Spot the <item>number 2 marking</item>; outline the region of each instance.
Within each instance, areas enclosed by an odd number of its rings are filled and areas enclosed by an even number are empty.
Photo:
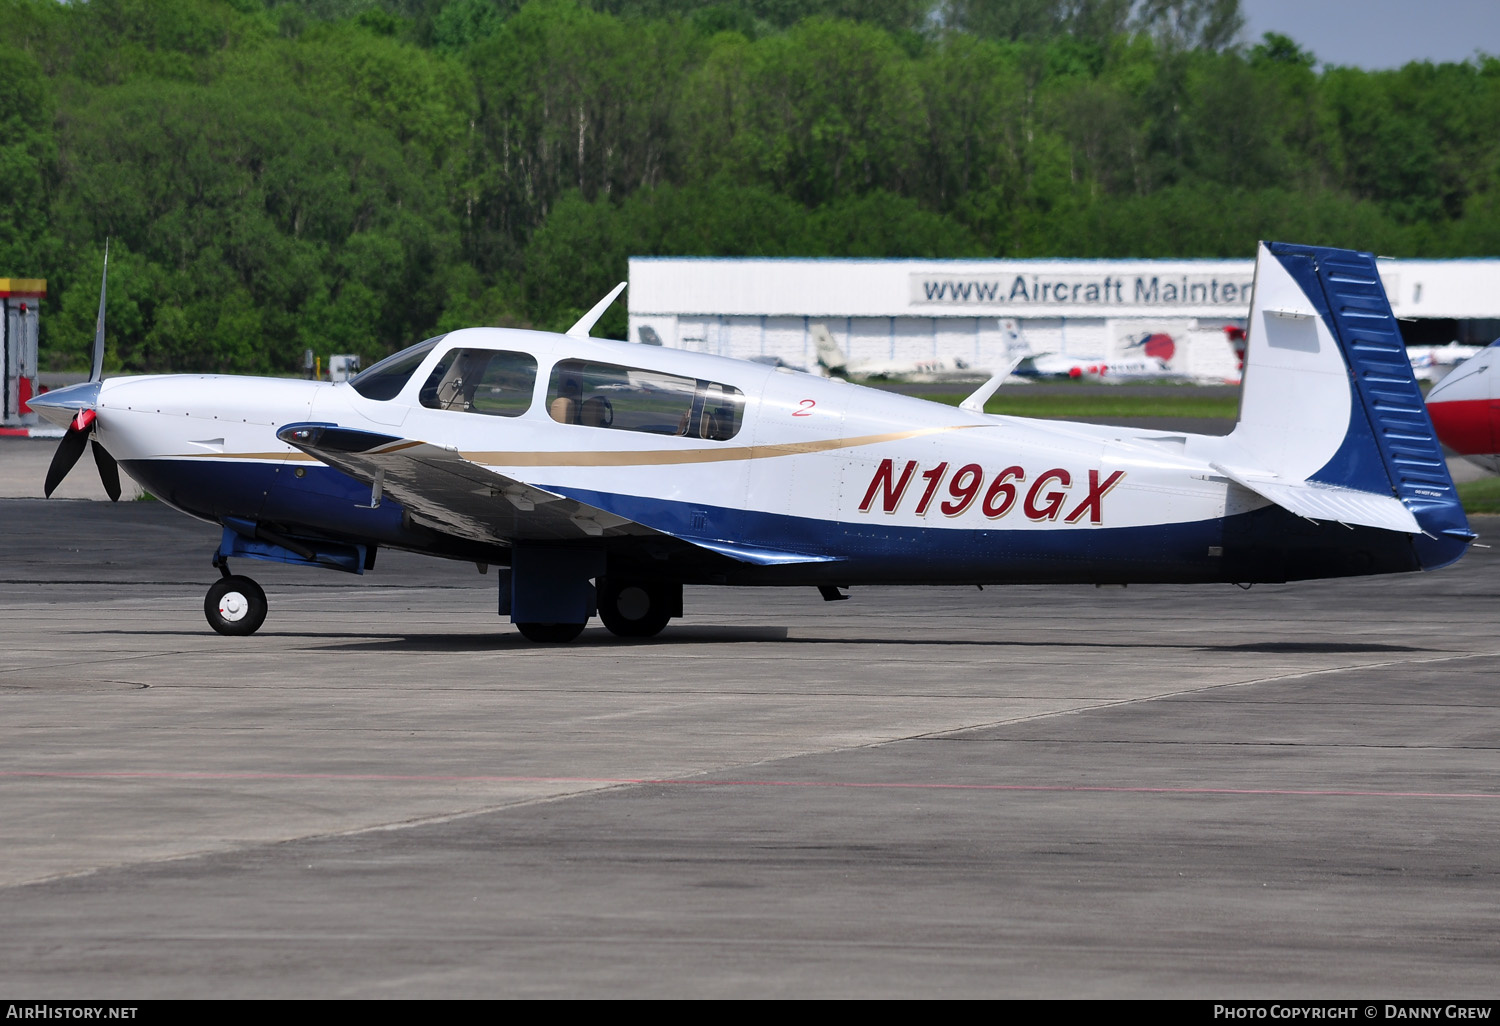
[[[809,416],[812,410],[816,405],[816,400],[809,398],[800,400],[799,405],[801,409],[794,411],[791,415],[795,417],[805,416]]]

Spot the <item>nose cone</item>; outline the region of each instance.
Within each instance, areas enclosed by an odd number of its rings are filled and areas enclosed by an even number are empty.
[[[66,427],[80,411],[96,409],[102,382],[92,381],[49,391],[30,398],[28,405],[44,419],[58,427]]]

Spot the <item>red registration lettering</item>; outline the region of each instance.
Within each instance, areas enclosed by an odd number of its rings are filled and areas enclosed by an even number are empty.
[[[1058,490],[1049,491],[1044,498],[1045,505],[1037,506],[1037,500],[1046,484],[1054,479],[1063,489],[1071,485],[1071,476],[1067,470],[1056,468],[1043,473],[1038,478],[1029,491],[1024,503],[1024,510],[1028,518],[1034,520],[1055,520],[1058,515],[1065,500],[1065,492]]]
[[[1002,471],[995,479],[986,494],[982,507],[984,513],[988,518],[997,519],[1009,512],[1017,497],[1017,487],[1011,481],[1022,482],[1026,479],[1024,469],[1018,466],[1011,466]]]
[[[860,512],[869,512],[877,491],[882,492],[882,504],[884,512],[890,513],[894,512],[916,468],[917,464],[915,460],[907,461],[899,480],[895,479],[893,459],[886,458],[879,466],[859,507]]]
[[[986,518],[999,519],[1011,512],[1020,497],[1019,486],[1028,480],[1024,468],[1015,464],[1001,471],[985,490],[985,470],[980,464],[972,463],[960,467],[947,484],[948,497],[938,505],[943,514],[952,518],[966,513],[983,491],[981,507]],[[919,475],[926,483],[915,509],[915,515],[926,516],[946,477],[950,465],[946,461],[918,474],[918,460],[904,461],[898,474],[895,460],[887,458],[879,464],[858,507],[860,512],[871,512],[878,495],[881,510],[894,514],[913,478]],[[1073,480],[1069,470],[1055,467],[1038,476],[1026,492],[1022,507],[1028,519],[1035,521],[1057,521],[1061,515]],[[1103,478],[1097,469],[1088,471],[1088,492],[1063,519],[1066,524],[1078,524],[1087,516],[1089,524],[1103,523],[1103,498],[1125,477],[1125,471],[1115,471]]]
[[[944,462],[920,475],[929,482],[916,508],[916,514],[924,517],[941,480],[946,473],[948,466],[948,462]]]
[[[968,464],[956,472],[949,485],[949,490],[954,499],[942,502],[940,509],[946,516],[957,516],[966,511],[979,493],[983,479],[983,470],[978,464]]]
[[[1088,511],[1091,523],[1099,525],[1102,521],[1102,498],[1124,475],[1124,471],[1115,471],[1100,484],[1099,471],[1091,469],[1089,473],[1089,494],[1065,519],[1065,523],[1077,523]]]

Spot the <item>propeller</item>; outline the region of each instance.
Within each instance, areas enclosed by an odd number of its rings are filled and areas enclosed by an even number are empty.
[[[87,402],[69,401],[65,406],[77,409],[50,464],[44,486],[44,493],[48,498],[76,464],[86,448],[91,448],[105,490],[112,501],[117,501],[122,493],[117,462],[92,435],[95,429],[98,387],[103,375],[108,246],[107,240],[89,382],[87,384],[49,394],[50,402],[32,402],[32,406],[54,405],[63,406],[64,393],[88,392],[88,386],[94,386]]]

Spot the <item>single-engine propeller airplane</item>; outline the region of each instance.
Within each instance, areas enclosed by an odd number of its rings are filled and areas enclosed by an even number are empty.
[[[268,612],[263,589],[228,566],[241,557],[364,573],[384,546],[499,567],[499,609],[532,641],[572,641],[595,613],[616,636],[653,636],[681,613],[684,584],[815,586],[831,601],[850,586],[880,584],[1263,582],[1434,569],[1458,560],[1472,539],[1370,253],[1265,243],[1260,246],[1239,423],[1227,437],[985,415],[998,375],[957,408],[738,360],[587,337],[622,283],[566,333],[468,328],[415,344],[342,383],[188,374],[102,378],[103,288],[90,382],[48,392],[31,404],[67,431],[48,477],[48,492],[91,444],[107,484],[118,490],[117,464],[165,503],[223,528],[204,614],[221,634],[253,634]]]

